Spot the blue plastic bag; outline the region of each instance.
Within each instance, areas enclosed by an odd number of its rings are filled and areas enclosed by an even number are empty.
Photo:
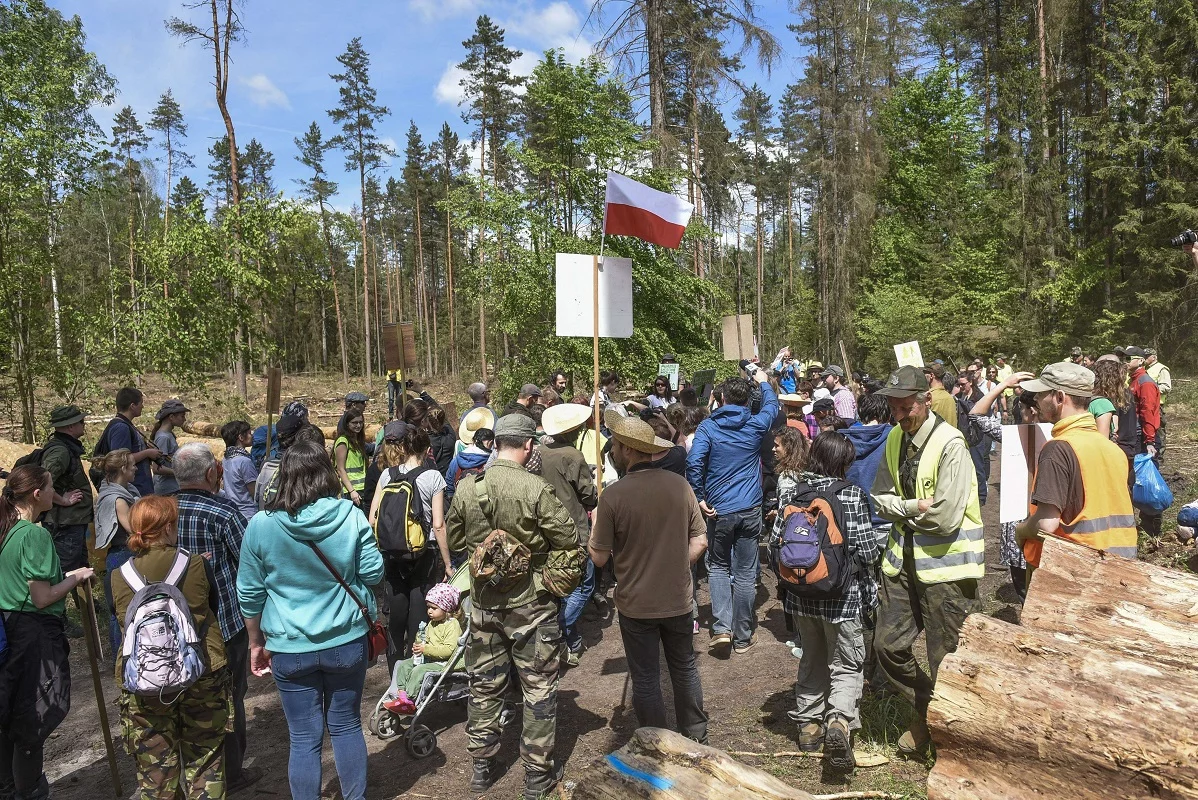
[[[1164,480],[1151,456],[1147,454],[1139,454],[1134,457],[1135,481],[1132,492],[1133,505],[1141,510],[1157,514],[1163,513],[1173,502],[1173,494]]]
[[[1198,502],[1193,502],[1185,506],[1180,510],[1178,515],[1177,524],[1183,526],[1198,527]]]

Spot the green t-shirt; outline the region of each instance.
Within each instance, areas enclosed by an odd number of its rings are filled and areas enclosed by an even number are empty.
[[[1108,413],[1115,412],[1115,405],[1108,399],[1102,396],[1093,398],[1088,407],[1088,411],[1096,418]]]
[[[28,582],[34,580],[57,584],[64,579],[59,559],[51,535],[40,526],[20,519],[10,530],[0,546],[0,611],[21,611],[60,615],[65,614],[65,598],[42,609],[36,608],[30,597]]]

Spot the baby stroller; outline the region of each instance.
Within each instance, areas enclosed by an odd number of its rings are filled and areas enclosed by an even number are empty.
[[[464,667],[465,645],[470,632],[469,594],[470,582],[468,564],[463,564],[455,573],[450,582],[460,592],[462,613],[464,618],[464,631],[452,655],[441,672],[424,675],[419,692],[413,699],[417,709],[411,716],[401,716],[384,707],[385,695],[379,698],[369,720],[369,731],[379,739],[388,740],[403,734],[407,750],[413,758],[422,759],[432,754],[437,746],[437,735],[429,728],[418,721],[431,703],[449,703],[466,701],[469,697],[469,676]]]

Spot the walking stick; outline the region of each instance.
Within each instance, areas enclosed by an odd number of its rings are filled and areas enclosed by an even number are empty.
[[[83,583],[86,602],[85,607],[86,617],[84,630],[99,715],[115,796],[119,798],[123,796],[108,719],[106,706],[99,673],[100,647],[98,619],[90,580]]]

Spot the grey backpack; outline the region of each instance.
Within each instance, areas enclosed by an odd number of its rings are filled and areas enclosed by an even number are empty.
[[[187,601],[179,587],[187,574],[190,555],[185,549],[179,549],[169,572],[162,582],[147,583],[130,559],[119,570],[134,594],[125,616],[122,651],[125,661],[123,676],[124,689],[137,695],[158,697],[163,703],[171,704],[207,672],[207,665],[201,638]]]

